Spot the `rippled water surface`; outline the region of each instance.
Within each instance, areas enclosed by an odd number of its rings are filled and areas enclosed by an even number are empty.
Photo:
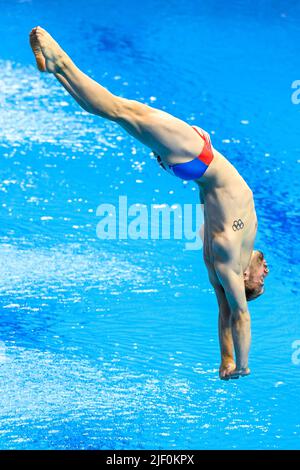
[[[244,449],[253,448],[297,449],[300,441],[300,364],[292,344],[300,338],[299,299],[299,206],[300,156],[299,133],[300,105],[291,104],[291,83],[300,78],[297,63],[300,40],[300,8],[297,1],[231,1],[231,7],[219,0],[205,2],[148,0],[141,3],[133,0],[99,1],[0,0],[0,206],[1,210],[0,245],[0,448],[5,449]],[[253,375],[245,379],[223,383],[217,377],[219,361],[216,302],[202,262],[202,251],[185,250],[185,240],[100,240],[95,233],[99,219],[96,212],[100,203],[118,204],[121,194],[128,197],[128,204],[158,204],[198,203],[196,187],[162,173],[148,150],[115,125],[82,111],[52,76],[37,72],[28,44],[28,33],[37,23],[49,30],[81,68],[116,94],[151,104],[210,131],[215,146],[233,162],[254,191],[259,223],[257,246],[265,252],[271,268],[264,297],[249,305],[252,314],[253,340],[250,363]]]

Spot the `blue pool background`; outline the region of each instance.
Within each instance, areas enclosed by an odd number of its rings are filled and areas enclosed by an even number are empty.
[[[299,80],[300,6],[298,1],[216,1],[146,0],[142,4],[134,0],[75,0],[71,3],[64,0],[0,0],[0,201],[1,215],[0,274],[1,310],[0,333],[0,449],[298,449],[300,440],[300,366],[292,358],[294,342],[300,339],[299,297],[299,171],[300,155],[299,132],[300,106],[291,102],[293,80]],[[114,124],[88,114],[77,106],[53,77],[37,72],[28,43],[28,33],[37,23],[50,31],[80,68],[115,93],[160,107],[191,123],[202,126],[211,133],[213,144],[233,162],[254,191],[259,223],[257,246],[264,251],[271,268],[264,297],[249,305],[252,316],[253,341],[250,360],[252,376],[236,381],[220,382],[217,372],[219,361],[216,302],[202,262],[202,251],[186,251],[184,240],[99,240],[96,235],[98,205],[107,202],[118,205],[118,195],[128,195],[128,204],[198,203],[196,188],[162,173],[148,151]]]

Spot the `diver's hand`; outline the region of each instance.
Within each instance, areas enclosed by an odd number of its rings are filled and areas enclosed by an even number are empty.
[[[230,378],[231,373],[236,370],[236,365],[233,359],[223,359],[219,369],[219,376],[221,380],[229,380]]]
[[[230,373],[228,378],[233,379],[239,379],[239,377],[241,377],[246,376],[250,374],[250,370],[247,366],[246,368],[237,368]]]

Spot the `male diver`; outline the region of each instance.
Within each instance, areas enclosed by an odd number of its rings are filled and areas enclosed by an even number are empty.
[[[30,31],[30,42],[39,71],[52,73],[81,107],[88,112],[113,121],[123,127],[126,131],[152,150],[163,169],[184,180],[193,180],[199,187],[201,203],[204,210],[204,224],[201,229],[204,259],[208,271],[209,279],[215,291],[219,308],[219,338],[221,354],[221,362],[219,373],[221,379],[238,378],[249,374],[248,359],[251,337],[250,318],[247,302],[260,296],[264,291],[264,280],[269,271],[263,253],[253,249],[257,230],[257,220],[252,191],[231,163],[212,146],[208,133],[199,127],[193,126],[165,112],[136,101],[115,96],[80,70],[47,31],[38,26]]]

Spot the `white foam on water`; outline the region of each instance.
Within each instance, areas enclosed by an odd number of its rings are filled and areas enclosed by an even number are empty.
[[[109,121],[99,120],[95,125],[95,117],[82,110],[68,111],[69,105],[72,101],[65,101],[68,94],[51,74],[40,74],[33,65],[23,66],[8,60],[6,61],[0,60],[0,105],[1,109],[0,118],[0,143],[15,147],[25,143],[51,143],[85,152],[91,148],[96,148],[101,144],[111,148],[116,148],[115,136],[104,137],[113,127]]]
[[[51,291],[62,292],[62,289],[78,288],[83,287],[93,288],[105,291],[121,286],[126,283],[136,288],[146,286],[148,275],[145,269],[133,263],[111,253],[89,249],[81,249],[80,252],[72,245],[67,246],[63,245],[50,248],[36,248],[20,249],[12,245],[2,244],[0,248],[0,293],[4,295],[15,295],[23,297],[31,295],[42,298]],[[5,305],[5,309],[15,308],[19,305],[16,301]]]

